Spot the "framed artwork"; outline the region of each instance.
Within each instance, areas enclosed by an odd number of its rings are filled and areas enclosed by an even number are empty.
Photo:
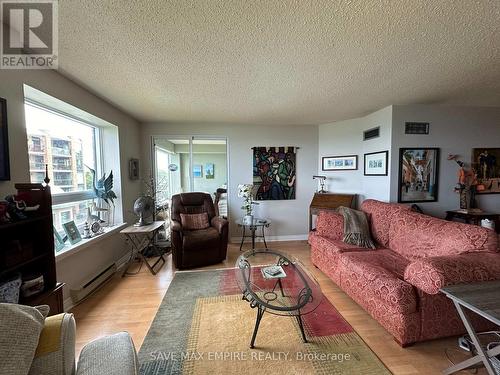
[[[64,248],[65,244],[64,245],[64,240],[60,235],[56,229],[57,228],[53,227],[53,231],[55,248],[56,252],[61,250]]]
[[[212,163],[208,163],[206,164],[205,165],[205,178],[208,179],[214,179],[214,164]]]
[[[195,178],[199,178],[203,177],[202,165],[198,165],[197,164],[193,165],[193,177]]]
[[[62,224],[64,230],[67,235],[69,240],[71,244],[75,244],[81,241],[81,235],[74,221],[69,221],[69,222]]]
[[[476,186],[477,194],[500,194],[500,148],[474,148],[472,151],[472,158],[471,165],[474,171],[477,175],[477,179],[478,185]]]
[[[364,176],[388,176],[388,157],[389,151],[382,151],[380,152],[376,152],[368,153],[364,154]]]
[[[139,159],[132,158],[129,162],[129,178],[132,180],[138,180],[139,178]]]
[[[253,171],[254,199],[258,201],[267,200],[291,200],[295,199],[296,189],[296,155],[297,147],[289,146],[277,146],[273,147],[253,147]]]
[[[7,117],[7,111],[6,100],[0,97],[0,180],[10,180],[10,172],[9,155],[8,140]]]
[[[358,169],[358,155],[347,155],[345,156],[340,156],[322,157],[322,171],[331,171],[354,170]]]
[[[439,156],[439,148],[401,148],[399,158],[399,169],[398,202],[403,203],[426,202],[434,202],[438,200]]]

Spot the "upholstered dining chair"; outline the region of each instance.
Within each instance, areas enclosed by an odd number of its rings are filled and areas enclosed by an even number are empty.
[[[221,262],[226,258],[228,237],[228,221],[216,215],[214,204],[210,195],[205,193],[194,192],[178,194],[172,197],[171,226],[172,253],[174,265],[179,269],[198,267],[214,264]]]

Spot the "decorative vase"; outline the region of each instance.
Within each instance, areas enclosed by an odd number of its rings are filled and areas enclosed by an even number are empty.
[[[243,223],[246,225],[252,225],[253,221],[253,215],[245,215],[243,218]]]

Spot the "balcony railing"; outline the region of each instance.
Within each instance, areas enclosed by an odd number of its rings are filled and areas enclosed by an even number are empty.
[[[55,185],[58,186],[72,186],[73,184],[73,183],[72,179],[55,179],[54,182]]]
[[[41,153],[45,152],[45,146],[35,145],[29,145],[29,152],[39,152]]]
[[[41,162],[30,162],[30,170],[45,170],[45,163]]]
[[[52,150],[53,155],[62,156],[69,156],[71,155],[71,151],[69,149],[57,147],[53,147]]]
[[[72,169],[71,165],[59,164],[53,164],[53,169],[56,171],[71,171]]]

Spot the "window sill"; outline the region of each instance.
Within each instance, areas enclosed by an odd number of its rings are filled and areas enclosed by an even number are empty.
[[[56,259],[56,263],[62,260],[79,252],[84,249],[89,247],[105,239],[118,232],[129,224],[125,223],[121,223],[113,226],[104,228],[105,232],[102,234],[92,238],[88,239],[83,239],[79,242],[73,245],[67,245],[60,251],[55,254]]]

